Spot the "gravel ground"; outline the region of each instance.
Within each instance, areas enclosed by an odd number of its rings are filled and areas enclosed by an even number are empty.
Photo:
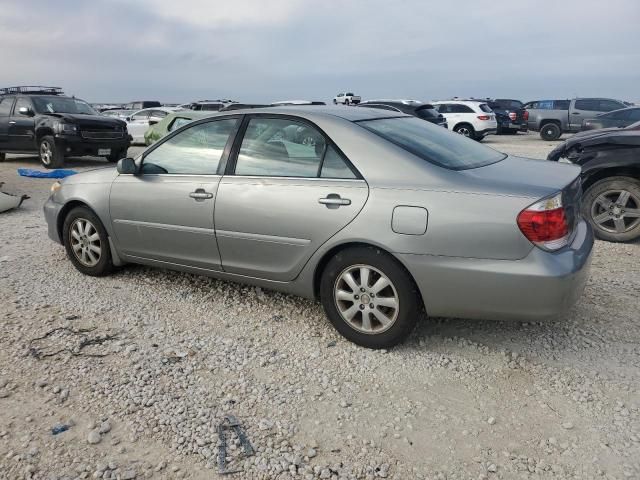
[[[257,454],[244,458],[236,435],[229,436],[228,461],[240,471],[233,478],[262,479],[455,479],[640,478],[640,318],[639,244],[597,243],[591,277],[581,301],[567,317],[544,325],[435,319],[423,322],[405,344],[388,352],[364,350],[344,340],[333,331],[317,303],[281,294],[186,274],[129,266],[106,278],[82,277],[65,257],[64,249],[48,240],[41,210],[52,181],[17,177],[15,168],[40,166],[33,157],[10,158],[0,165],[0,181],[6,181],[5,190],[29,194],[32,198],[19,209],[0,216],[0,479],[134,479],[216,478],[217,425],[228,412],[238,417]],[[543,159],[554,144],[531,134],[487,138],[486,144],[504,151]],[[71,160],[67,166],[80,170],[105,165],[104,160]],[[53,436],[53,427],[68,428]]]

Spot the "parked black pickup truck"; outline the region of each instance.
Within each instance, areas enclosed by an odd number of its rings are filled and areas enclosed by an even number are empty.
[[[60,89],[55,87],[10,87],[0,89],[0,161],[4,161],[6,153],[38,153],[42,164],[47,168],[58,168],[64,165],[64,156],[98,156],[107,158],[112,163],[126,156],[130,141],[125,122],[112,117],[102,116],[84,101],[64,95]]]

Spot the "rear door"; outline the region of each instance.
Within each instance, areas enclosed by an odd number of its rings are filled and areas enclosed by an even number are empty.
[[[227,175],[220,182],[215,209],[215,227],[223,267],[226,272],[279,281],[293,280],[316,250],[355,218],[364,205],[368,196],[368,186],[334,144],[313,125],[299,118],[258,114],[249,116],[245,121],[243,136],[236,142]]]
[[[219,167],[224,155],[228,154],[240,117],[227,118],[197,123],[169,137],[150,150],[140,159],[141,167],[138,175],[119,175],[113,183],[110,198],[110,210],[113,228],[118,244],[125,255],[136,258],[177,265],[184,265],[205,270],[220,270],[220,258],[215,237],[213,218],[215,200],[220,179]]]
[[[132,115],[130,120],[127,125],[127,129],[129,133],[133,138],[135,142],[141,142],[144,138],[144,134],[149,127],[149,116],[152,110],[141,110]]]
[[[0,152],[5,149],[9,150],[8,139],[9,139],[8,135],[10,116],[12,109],[14,101],[14,97],[10,96],[5,97],[0,97]]]
[[[19,113],[19,109],[24,107],[33,113],[34,109],[31,99],[24,97],[17,97],[12,114],[9,120],[8,130],[9,142],[13,149],[19,151],[33,151],[35,148],[35,123],[33,115],[24,115]]]
[[[600,109],[600,99],[577,99],[574,103],[573,110],[572,108],[569,115],[570,129],[573,131],[578,131],[581,129],[583,121],[595,117],[602,112]]]

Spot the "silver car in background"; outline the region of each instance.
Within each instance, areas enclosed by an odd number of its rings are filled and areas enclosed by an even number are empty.
[[[320,300],[332,325],[346,338],[365,347],[386,348],[401,342],[412,330],[424,310],[428,316],[533,321],[561,315],[577,300],[587,279],[593,243],[592,231],[580,216],[580,169],[576,166],[509,156],[419,119],[388,111],[315,106],[236,111],[195,121],[167,135],[135,159],[122,159],[116,167],[80,173],[55,184],[44,208],[50,238],[63,244],[72,263],[84,274],[101,276],[127,261],[244,282]]]

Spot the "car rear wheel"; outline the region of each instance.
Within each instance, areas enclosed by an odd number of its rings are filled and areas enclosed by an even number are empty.
[[[74,265],[81,273],[92,276],[103,276],[109,274],[113,268],[108,236],[99,218],[88,207],[76,207],[69,212],[64,221],[63,228],[63,241],[68,257]]]
[[[550,141],[559,139],[562,133],[560,127],[555,123],[547,123],[542,126],[540,130],[540,135],[543,140]]]
[[[375,349],[392,347],[403,341],[415,327],[418,318],[421,302],[416,286],[404,268],[391,256],[374,247],[358,247],[341,251],[331,259],[324,270],[321,278],[320,293],[322,304],[329,319],[338,332],[351,341],[362,346]]]
[[[455,132],[468,138],[475,139],[476,137],[475,131],[473,127],[471,125],[467,124],[459,124],[461,125],[457,125],[454,129],[454,133]]]
[[[4,162],[6,159],[6,154],[0,152],[0,162]]]
[[[615,242],[625,242],[640,238],[640,181],[630,177],[623,177],[619,176],[600,180],[587,189],[583,201],[583,215],[591,224],[597,237],[604,240]]]
[[[50,169],[61,168],[64,164],[64,155],[57,147],[53,137],[49,136],[43,136],[39,143],[39,154],[40,160],[44,167]]]

